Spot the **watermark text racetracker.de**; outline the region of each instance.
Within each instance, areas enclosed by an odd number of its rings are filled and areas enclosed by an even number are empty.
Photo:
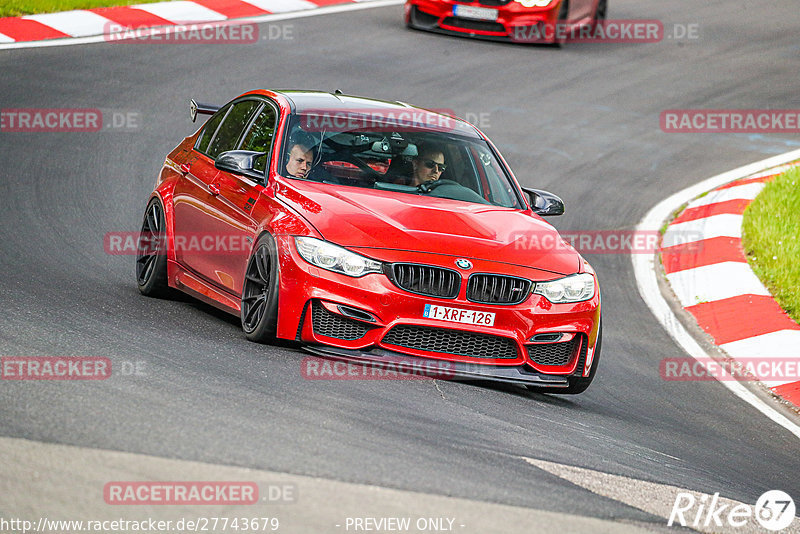
[[[518,249],[556,253],[571,253],[573,248],[582,254],[651,254],[660,250],[661,233],[656,230],[649,231],[633,230],[585,230],[583,231],[562,231],[558,234],[551,232],[535,232],[521,233],[515,240],[514,246]],[[692,231],[673,232],[670,238],[670,247],[677,245],[687,245],[681,248],[681,253],[695,253],[702,249],[701,233]]]
[[[661,130],[666,133],[800,133],[800,109],[669,109],[661,112],[660,117]]]
[[[333,112],[326,110],[315,110],[311,109],[303,112],[300,116],[301,128],[307,132],[319,132],[349,130],[368,131],[385,131],[389,129],[394,132],[413,131],[422,126],[433,126],[445,130],[455,130],[460,125],[452,110],[444,110],[394,109],[390,110],[368,109],[352,109],[347,111]],[[391,146],[387,145],[385,150],[389,150]]]
[[[658,20],[606,20],[592,25],[576,26],[564,20],[559,20],[552,22],[543,22],[530,26],[515,26],[511,34],[512,39],[517,42],[538,43],[545,43],[557,41],[592,43],[653,43],[660,42],[664,37],[664,24]]]
[[[251,481],[110,481],[103,486],[103,498],[106,504],[130,506],[137,505],[157,506],[180,505],[253,505],[263,503],[283,504],[297,502],[298,494],[296,485],[291,483],[277,484],[272,483],[260,485]]]
[[[388,358],[384,361],[372,362],[348,362],[315,357],[305,357],[301,362],[301,375],[308,380],[416,380],[435,379],[448,380],[455,377],[455,367],[453,363],[445,361],[435,362],[422,362],[401,357]]]
[[[0,133],[22,133],[26,132],[41,133],[73,132],[128,131],[135,131],[140,129],[142,120],[141,112],[134,110],[91,108],[5,108],[0,111]]]
[[[565,21],[543,22],[530,26],[515,26],[510,34],[514,41],[525,43],[547,43],[555,41],[571,43],[605,43],[609,44],[632,43],[646,44],[667,41],[694,41],[700,39],[700,23],[678,23],[666,24],[659,20],[613,20],[609,19],[595,24],[579,26],[575,26]]]
[[[106,357],[51,357],[8,356],[0,358],[0,375],[3,380],[105,380],[111,376],[111,360]]]
[[[114,255],[135,255],[141,252],[145,252],[149,254],[165,254],[168,247],[177,252],[189,252],[209,254],[235,254],[249,252],[252,247],[253,237],[244,234],[204,233],[200,232],[192,233],[174,233],[170,239],[160,236],[127,231],[125,232],[110,232],[104,235],[104,249],[107,254]]]
[[[491,113],[486,111],[468,110],[457,111],[449,108],[435,108],[428,110],[406,108],[385,110],[370,108],[331,112],[327,110],[306,110],[300,115],[301,127],[307,132],[325,132],[346,130],[371,131],[385,131],[389,129],[394,132],[413,131],[420,127],[433,126],[443,130],[456,130],[461,123],[456,119],[461,119],[481,129],[491,128]],[[388,152],[392,144],[387,144],[383,150]]]
[[[109,357],[86,356],[67,357],[63,356],[2,356],[0,360],[0,379],[5,380],[20,381],[31,380],[35,381],[90,380],[106,380],[112,376],[112,361]],[[115,375],[122,376],[147,376],[145,369],[145,362],[140,360],[126,360],[116,362],[113,366]]]
[[[104,40],[108,42],[115,42],[131,44],[141,43],[164,44],[254,44],[266,41],[285,41],[294,39],[294,25],[290,23],[268,24],[262,27],[253,23],[238,23],[234,21],[223,21],[225,22],[179,23],[171,26],[151,27],[146,26],[134,27],[113,23],[106,24],[104,28]]]
[[[700,38],[700,23],[675,23],[670,26],[659,20],[609,19],[595,23],[581,26],[573,25],[567,21],[541,22],[528,26],[514,26],[511,32],[511,40],[522,43],[549,43],[554,41],[572,43],[604,43],[608,44],[635,43],[645,44],[650,43],[658,43],[666,40],[681,41],[696,40]]]
[[[733,360],[715,360],[710,358],[674,357],[661,360],[659,368],[661,378],[666,381],[709,381],[713,380],[728,381],[750,381],[757,380],[794,382],[800,380],[800,356],[792,358],[737,358]]]

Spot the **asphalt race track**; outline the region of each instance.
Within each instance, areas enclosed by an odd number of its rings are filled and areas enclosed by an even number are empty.
[[[525,456],[724,496],[750,504],[771,488],[800,498],[800,442],[716,382],[666,382],[658,374],[662,358],[684,356],[639,298],[628,254],[589,255],[603,290],[604,338],[601,370],[587,393],[573,397],[540,395],[511,386],[439,381],[309,381],[299,373],[303,352],[291,346],[261,346],[246,342],[237,320],[190,299],[163,301],[140,296],[135,285],[132,256],[106,254],[102,243],[106,232],[137,230],[157,172],[167,152],[197,127],[188,120],[188,98],[220,104],[254,87],[325,89],[452,110],[472,118],[495,141],[523,184],[550,190],[564,198],[568,213],[553,222],[562,231],[630,229],[661,199],[709,176],[800,147],[798,134],[667,134],[659,129],[659,112],[676,108],[800,109],[798,15],[796,0],[763,3],[611,0],[610,19],[658,19],[666,24],[699,24],[700,37],[649,44],[576,44],[560,49],[491,43],[406,30],[398,6],[287,20],[293,38],[240,45],[167,45],[110,43],[0,51],[0,108],[97,108],[134,113],[139,121],[128,132],[106,129],[97,133],[0,133],[0,278],[0,355],[107,356],[114,362],[143,361],[144,376],[118,376],[98,382],[3,382],[0,386],[0,436],[275,471],[566,513],[662,528],[664,520],[564,481],[520,459]]]

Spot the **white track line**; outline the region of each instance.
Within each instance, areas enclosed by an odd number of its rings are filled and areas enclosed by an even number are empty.
[[[658,285],[655,260],[656,255],[632,254],[631,257],[639,291],[643,299],[657,319],[672,337],[689,355],[698,360],[712,358],[681,324],[662,295]],[[637,232],[656,231],[670,215],[675,208],[690,201],[701,194],[737,179],[800,159],[800,149],[732,170],[707,179],[674,194],[660,202],[649,211],[637,226]],[[774,422],[781,426],[800,439],[800,427],[795,423],[759,398],[738,381],[720,381],[726,388]]]
[[[90,518],[95,522],[146,517],[153,521],[172,520],[172,527],[161,532],[195,532],[189,528],[175,529],[177,518],[263,516],[280,517],[280,534],[328,533],[339,534],[368,529],[346,527],[346,518],[413,517],[410,528],[380,528],[381,532],[434,532],[448,530],[455,534],[529,534],[533,529],[564,534],[639,534],[653,531],[621,519],[603,519],[474,500],[270,471],[165,458],[107,450],[59,445],[0,436],[0,490],[3,516],[23,518],[43,517],[73,519]],[[249,506],[223,505],[176,505],[115,506],[106,504],[102,493],[107,482],[128,480],[154,481],[253,481],[259,485],[262,503]],[[432,524],[414,528],[419,518],[453,518],[453,524],[439,527]],[[288,488],[292,490],[290,499],[280,498],[287,494],[278,490],[278,500],[267,500],[273,489]],[[82,532],[91,530],[85,519]],[[81,532],[70,528],[56,532]],[[224,531],[232,534],[240,531],[232,528]],[[30,533],[47,531],[28,529]],[[116,529],[105,532],[129,532]],[[5,532],[24,532],[20,529]],[[666,500],[672,503],[674,495]]]
[[[402,5],[406,0],[366,0],[359,3],[349,3],[289,13],[282,13],[230,20],[228,24],[237,25],[272,22],[302,18],[320,15],[334,14],[367,9]],[[0,44],[0,50],[65,46],[98,43],[109,41],[108,35],[95,35],[95,36],[67,39],[58,39]],[[397,24],[401,24],[400,18]]]
[[[713,503],[714,495],[665,484],[647,481],[600,471],[526,457],[522,457],[527,463],[594,493],[620,502],[661,518],[666,531],[678,494],[691,494],[699,502]],[[679,528],[679,519],[686,519],[687,527],[684,531],[700,532],[711,534],[762,534],[767,531],[761,526],[753,515],[743,520],[743,526],[736,527],[725,522],[726,514],[719,515],[721,527],[713,518],[706,522],[707,514],[694,511],[683,516],[678,515],[674,528]],[[714,510],[727,505],[728,511],[741,503],[751,508],[755,502],[745,503],[717,495],[718,506]],[[796,532],[792,523],[783,532]]]

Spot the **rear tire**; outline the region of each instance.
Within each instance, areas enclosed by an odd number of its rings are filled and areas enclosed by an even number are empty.
[[[170,296],[170,290],[167,280],[167,248],[165,222],[163,206],[158,198],[154,198],[149,202],[144,215],[142,227],[137,244],[136,273],[138,289],[142,294],[150,297],[165,298]]]
[[[259,239],[248,262],[242,291],[241,312],[242,328],[248,340],[255,342],[262,343],[274,341],[277,331],[278,289],[279,285],[279,268],[276,242],[270,234],[264,234]]]

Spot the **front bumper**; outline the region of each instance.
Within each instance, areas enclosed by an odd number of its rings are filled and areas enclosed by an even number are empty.
[[[591,300],[572,304],[553,304],[540,295],[532,294],[516,305],[480,304],[466,299],[467,277],[463,276],[458,296],[448,299],[420,295],[403,290],[381,272],[354,278],[324,270],[308,264],[297,254],[292,237],[279,238],[281,278],[279,300],[278,338],[297,340],[329,355],[352,359],[384,358],[386,354],[399,354],[425,363],[429,361],[454,363],[459,376],[488,378],[516,382],[535,383],[543,377],[588,376],[590,367],[579,360],[589,354],[589,365],[597,338],[600,315],[599,286]],[[435,319],[424,316],[425,305],[436,305],[494,315],[494,325],[488,326]],[[377,260],[433,265],[452,268],[453,257],[412,252],[374,250],[371,256]],[[503,274],[533,279],[536,271],[541,281],[541,272],[473,258],[474,272]]]
[[[556,41],[548,30],[557,22],[558,5],[542,8],[527,8],[514,0],[502,6],[491,6],[499,12],[496,20],[478,20],[454,16],[454,6],[463,5],[484,8],[488,7],[477,2],[466,3],[449,0],[408,0],[405,5],[405,23],[412,28],[453,35],[458,35],[498,41],[522,43],[552,43]]]

